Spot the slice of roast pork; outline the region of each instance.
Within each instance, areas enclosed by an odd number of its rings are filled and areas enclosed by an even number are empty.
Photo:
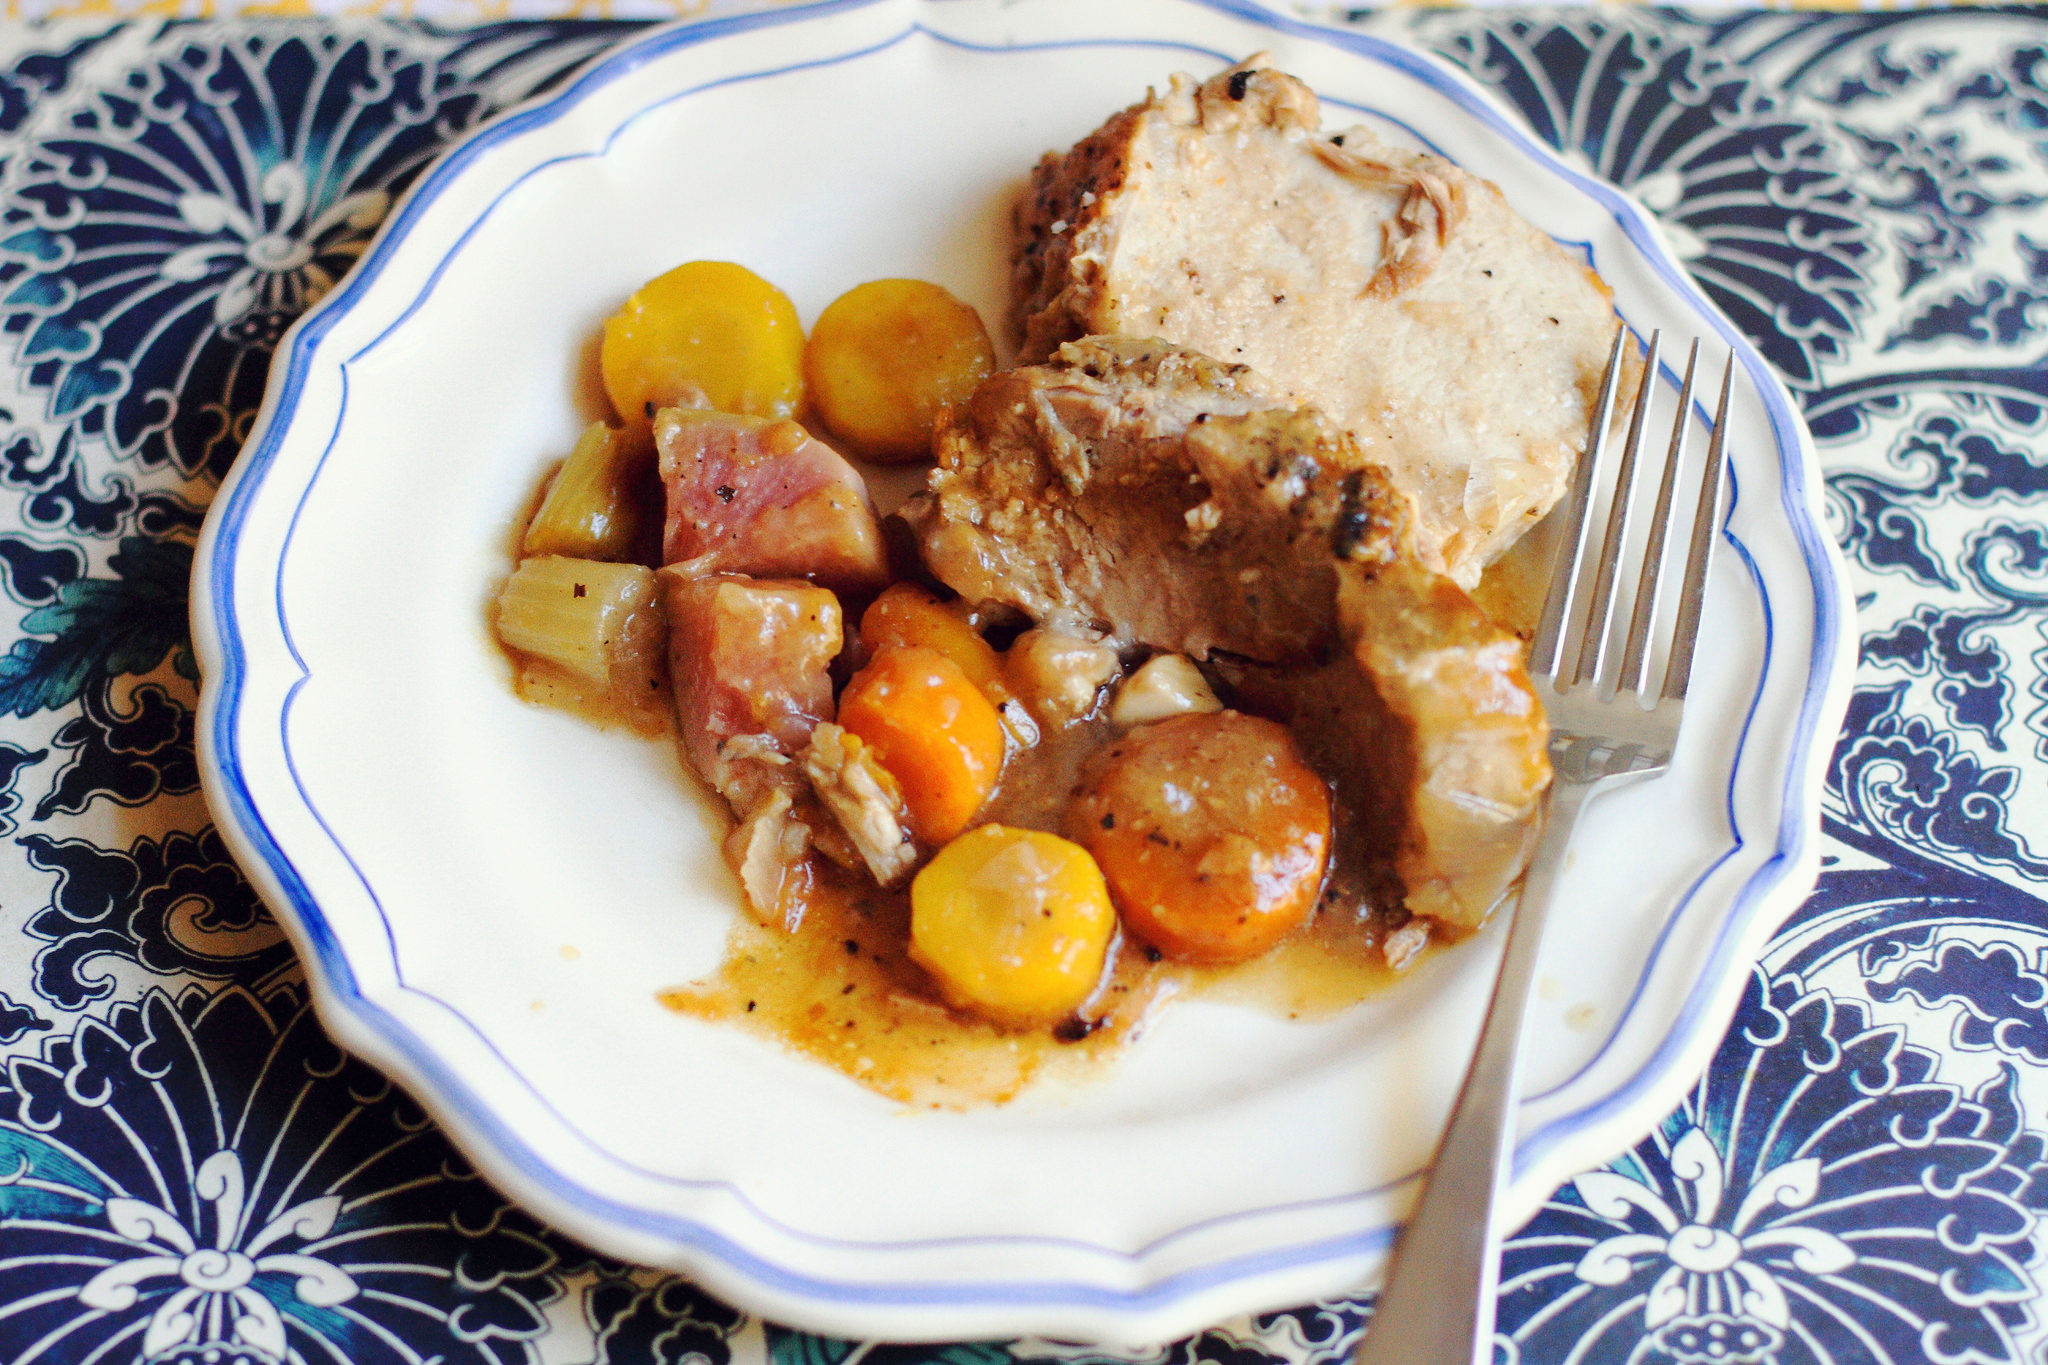
[[[1203,658],[1218,650],[1269,663],[1304,663],[1327,653],[1335,637],[1335,578],[1328,540],[1342,481],[1355,475],[1373,494],[1356,498],[1355,535],[1386,557],[1407,518],[1400,499],[1352,441],[1312,409],[1297,408],[1274,395],[1256,374],[1162,342],[1093,337],[1064,346],[1052,363],[996,373],[940,422],[928,488],[904,508],[928,570],[970,602],[1002,602],[1045,626],[1106,632],[1120,643]]]
[[[1291,405],[1315,405],[1415,502],[1416,555],[1466,586],[1562,496],[1585,439],[1616,321],[1610,292],[1583,261],[1515,214],[1496,187],[1437,157],[1385,144],[1364,128],[1326,134],[1313,92],[1256,58],[1200,84],[1177,75],[1169,88],[1118,114],[1067,153],[1044,158],[1019,209],[1013,291],[1025,362],[1047,359],[1061,343],[1089,334],[1159,337],[1260,372]]]

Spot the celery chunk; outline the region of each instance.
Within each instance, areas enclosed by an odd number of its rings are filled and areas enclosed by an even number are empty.
[[[528,556],[555,555],[594,560],[621,561],[632,559],[644,529],[645,509],[659,491],[654,483],[652,451],[645,441],[599,422],[587,427],[553,480],[526,533],[522,552]]]
[[[592,697],[625,710],[638,710],[660,690],[666,638],[653,571],[643,566],[558,556],[535,556],[522,561],[498,596],[498,637],[509,648],[560,671]]]

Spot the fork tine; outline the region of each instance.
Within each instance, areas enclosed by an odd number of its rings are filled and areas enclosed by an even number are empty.
[[[1671,700],[1682,700],[1686,695],[1710,560],[1727,511],[1728,481],[1725,472],[1725,445],[1734,361],[1732,350],[1724,371],[1689,552],[1672,648],[1661,695]]]
[[[1641,696],[1648,692],[1648,673],[1651,660],[1650,641],[1662,600],[1663,566],[1677,481],[1685,456],[1700,343],[1696,337],[1691,344],[1674,424],[1644,553],[1642,580],[1638,589],[1623,657],[1621,689]]]
[[[1590,447],[1580,461],[1571,493],[1568,513],[1539,626],[1530,646],[1531,676],[1556,679],[1570,620],[1575,616],[1578,589],[1582,579],[1593,489],[1605,458],[1625,348],[1630,335],[1625,325],[1617,325],[1601,388],[1601,396],[1591,430]]]
[[[1571,678],[1573,684],[1600,680],[1605,669],[1608,634],[1614,611],[1619,564],[1626,542],[1641,448],[1651,399],[1656,385],[1662,330],[1654,330],[1650,337],[1641,380],[1613,496],[1594,587],[1589,620]]]

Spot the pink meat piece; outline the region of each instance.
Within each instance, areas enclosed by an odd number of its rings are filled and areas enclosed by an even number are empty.
[[[889,581],[885,544],[862,477],[843,457],[795,423],[706,411],[664,409],[655,416],[654,431],[667,505],[663,561],[693,575],[736,573],[762,578],[802,578],[848,594],[876,593]]]
[[[835,714],[829,667],[843,645],[843,614],[831,591],[802,581],[761,581],[733,575],[691,577],[669,570],[662,573],[670,637],[670,659],[681,746],[689,763],[744,818],[768,790],[801,791],[800,770],[793,761],[804,750],[815,727]]]

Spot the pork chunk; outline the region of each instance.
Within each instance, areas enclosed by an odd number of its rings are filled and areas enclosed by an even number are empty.
[[[801,581],[760,581],[737,575],[692,576],[665,568],[659,573],[669,625],[670,664],[681,749],[692,769],[728,802],[738,823],[726,844],[727,857],[740,877],[751,910],[767,924],[788,924],[793,889],[812,841],[815,801],[797,761],[817,727],[835,714],[829,667],[843,646],[843,618],[834,593]]]
[[[1339,780],[1363,780],[1374,794],[1349,803],[1363,815],[1370,845],[1390,859],[1410,912],[1464,932],[1476,928],[1522,874],[1540,834],[1545,797],[1551,778],[1547,720],[1526,670],[1520,639],[1487,619],[1454,583],[1403,560],[1370,567],[1346,564],[1340,576],[1339,610],[1346,653],[1367,686],[1350,692],[1333,717],[1332,738],[1356,757]]]
[[[1334,639],[1334,582],[1328,532],[1346,478],[1374,487],[1381,520],[1360,522],[1359,534],[1390,554],[1400,502],[1352,441],[1315,412],[1276,400],[1256,373],[1156,341],[1094,338],[1063,346],[1051,363],[995,374],[940,422],[928,488],[904,508],[929,570],[968,601],[1005,603],[1044,626],[1107,632],[1120,643],[1203,658],[1216,649],[1271,662],[1307,659]]]
[[[1080,721],[1096,710],[1102,690],[1121,674],[1120,655],[1097,634],[1055,627],[1036,627],[1020,634],[1004,655],[1006,677],[1037,724],[1056,730]]]
[[[1221,661],[1245,702],[1288,722],[1340,799],[1341,839],[1398,880],[1406,908],[1459,932],[1474,927],[1521,873],[1536,836],[1550,773],[1546,725],[1515,634],[1490,622],[1455,581],[1415,561],[1409,506],[1350,440],[1313,410],[1271,406],[1254,375],[1164,344],[1098,338],[1063,346],[1052,363],[992,377],[940,430],[940,466],[907,512],[933,571],[968,599],[1003,601],[1035,619],[1098,628],[1126,643]]]
[[[919,852],[910,829],[910,814],[897,782],[860,739],[833,723],[818,725],[803,756],[803,768],[820,803],[836,821],[848,845],[880,886],[889,886],[901,880],[915,866]]]
[[[841,456],[795,423],[715,412],[669,408],[656,413],[654,429],[660,472],[667,499],[663,561],[696,575],[733,573],[765,578],[805,578],[835,590],[858,594],[879,591],[889,580],[885,546],[861,475]]]
[[[756,783],[745,770],[748,765],[780,768],[803,749],[816,725],[833,717],[834,706],[829,667],[844,645],[841,607],[833,593],[803,582],[754,580],[736,575],[692,577],[669,570],[662,573],[670,631],[670,656],[681,740],[686,758],[704,779],[738,806]]]
[[[1405,559],[1339,565],[1339,648],[1328,662],[1316,666],[1278,668],[1225,659],[1217,665],[1239,705],[1288,723],[1312,765],[1333,784],[1340,866],[1369,869],[1366,880],[1331,888],[1338,894],[1399,903],[1457,937],[1477,927],[1522,875],[1540,832],[1550,775],[1547,721],[1526,669],[1520,639],[1485,616],[1454,582]],[[1389,961],[1398,966],[1428,939],[1426,925],[1388,943]]]
[[[1318,406],[1416,505],[1416,554],[1466,586],[1561,497],[1583,446],[1616,322],[1609,291],[1584,263],[1515,214],[1496,187],[1439,158],[1385,144],[1364,128],[1326,135],[1314,93],[1256,58],[1200,84],[1177,75],[1168,90],[1120,113],[1069,152],[1042,160],[1019,210],[1014,296],[1025,362],[1048,358],[1062,342],[1094,333],[1165,339],[1260,372],[1288,404]]]
[[[800,920],[802,900],[795,894],[806,879],[805,861],[812,843],[812,825],[798,816],[796,803],[789,791],[780,787],[765,789],[739,819],[725,841],[724,852],[738,879],[749,910],[764,924],[793,931]]]

